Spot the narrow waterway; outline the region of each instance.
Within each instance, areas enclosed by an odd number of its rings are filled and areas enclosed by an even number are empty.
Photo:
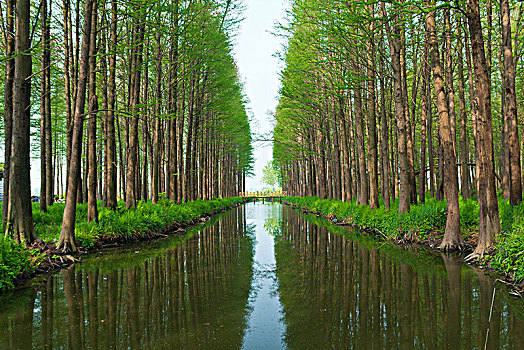
[[[30,286],[0,297],[0,349],[123,349],[325,349],[330,348],[373,349],[524,349],[524,302],[510,297],[500,284],[480,270],[463,265],[457,256],[439,254],[416,247],[405,249],[357,235],[318,218],[279,204],[252,203],[227,212],[194,229],[184,238],[173,237],[91,255],[83,262],[52,276],[41,277]]]

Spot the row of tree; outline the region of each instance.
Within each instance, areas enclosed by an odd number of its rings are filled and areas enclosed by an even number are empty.
[[[522,5],[514,1],[502,0],[494,5],[492,1],[469,0],[435,4],[433,0],[388,2],[296,0],[292,8],[289,26],[281,28],[289,38],[282,78],[281,95],[276,116],[274,157],[283,174],[283,190],[293,194],[352,200],[377,208],[380,196],[386,209],[398,198],[400,212],[410,211],[410,205],[425,201],[428,188],[431,196],[447,200],[447,224],[441,248],[447,250],[459,249],[464,245],[460,231],[459,194],[466,198],[476,195],[480,209],[479,242],[474,256],[482,255],[500,229],[496,187],[502,189],[504,197],[514,205],[522,201],[521,151],[517,115],[522,83],[516,77],[522,52]]]
[[[1,8],[3,36],[0,43],[6,49],[0,72],[5,80],[2,130],[5,140],[5,190],[3,216],[6,234],[21,242],[30,242],[35,238],[30,200],[30,153],[39,155],[41,160],[40,209],[45,212],[59,194],[65,194],[66,204],[58,247],[75,251],[74,238],[76,203],[88,202],[88,221],[98,220],[98,199],[107,207],[116,209],[118,198],[124,198],[127,209],[136,208],[137,201],[151,199],[155,204],[163,195],[176,202],[230,196],[242,191],[253,162],[250,129],[242,87],[231,51],[231,38],[237,27],[242,6],[231,0],[166,1],[134,0],[119,2],[115,0],[51,1],[8,0],[6,6]],[[30,131],[41,140],[31,145]]]

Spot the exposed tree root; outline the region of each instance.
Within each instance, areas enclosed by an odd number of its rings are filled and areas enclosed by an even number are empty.
[[[438,250],[444,252],[452,252],[459,251],[461,252],[466,250],[467,248],[464,242],[459,242],[441,241],[443,242],[439,245]]]
[[[468,255],[464,260],[467,263],[471,263],[475,261],[483,258],[485,254],[474,251],[474,252]]]
[[[61,251],[62,254],[69,255],[74,253],[78,251],[77,250],[75,243],[70,239],[64,239],[60,238],[56,245],[56,249]]]

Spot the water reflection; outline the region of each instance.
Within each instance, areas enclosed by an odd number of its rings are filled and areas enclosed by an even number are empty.
[[[142,246],[143,256],[140,251],[107,255],[70,268],[48,279],[44,287],[26,297],[24,305],[13,310],[0,313],[0,348],[23,349],[37,348],[102,349],[170,349],[174,348],[195,349],[238,349],[241,345],[246,326],[246,306],[249,294],[252,271],[253,249],[243,207],[225,214],[221,218],[181,244],[175,241],[155,242],[150,250]]]
[[[285,328],[283,311],[278,292],[278,280],[276,276],[276,264],[274,250],[274,239],[267,227],[267,222],[280,222],[282,211],[281,206],[277,204],[267,204],[258,203],[248,207],[248,223],[254,227],[255,237],[255,255],[254,259],[252,287],[248,306],[251,311],[248,322],[248,327],[243,340],[242,349],[282,349],[286,347],[283,338]]]
[[[469,268],[452,255],[439,255],[413,247],[413,252],[357,235],[287,207],[257,203],[227,212],[194,234],[182,239],[171,238],[92,256],[84,262],[47,279],[38,287],[21,290],[17,298],[0,297],[0,349],[53,349],[57,348],[80,349],[240,349],[324,349],[328,348],[377,349],[524,349],[524,303],[512,298],[480,270]]]
[[[523,348],[522,302],[511,299],[505,292],[494,293],[494,281],[486,276],[483,271],[471,269],[452,256],[416,257],[388,245],[378,246],[376,242],[349,240],[344,237],[341,229],[322,223],[331,229],[316,225],[320,222],[314,216],[308,216],[306,221],[302,214],[288,207],[284,207],[281,234],[275,245],[279,290],[287,322],[286,342],[290,349],[348,348],[359,349],[473,349]]]

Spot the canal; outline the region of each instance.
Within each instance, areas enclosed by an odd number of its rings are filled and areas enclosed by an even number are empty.
[[[92,254],[80,263],[51,276],[41,276],[29,286],[0,297],[0,349],[123,349],[348,349],[524,349],[524,303],[511,297],[501,284],[481,270],[464,265],[459,257],[432,252],[418,247],[399,248],[387,242],[380,242],[333,225],[324,220],[280,204],[251,203],[222,214],[193,229],[184,237],[173,237]]]

